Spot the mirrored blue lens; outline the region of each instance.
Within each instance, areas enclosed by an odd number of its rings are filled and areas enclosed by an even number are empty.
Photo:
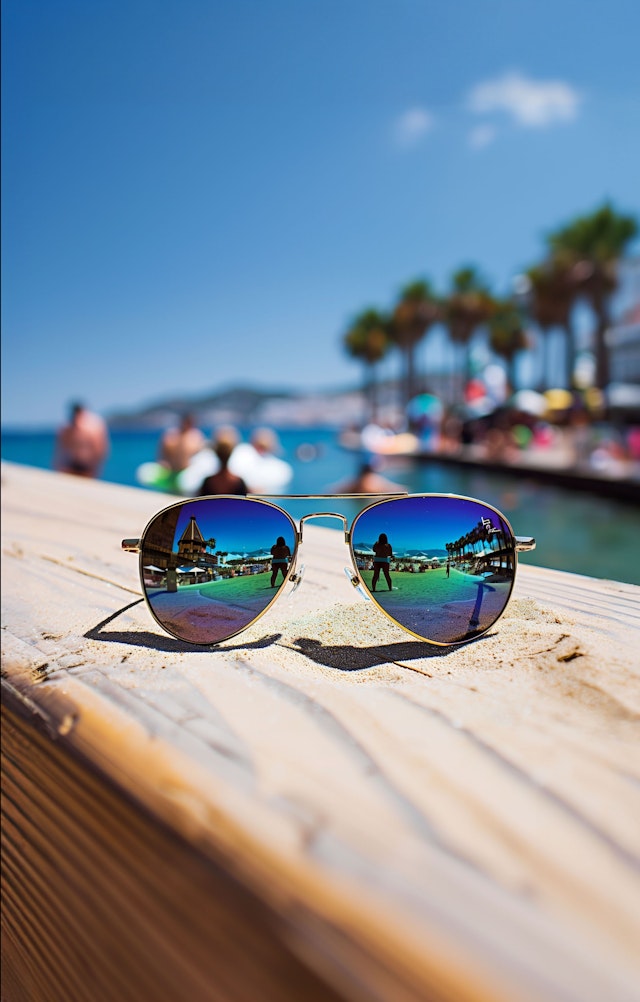
[[[245,628],[262,614],[278,594],[288,575],[296,544],[295,526],[287,514],[269,503],[251,499],[218,497],[192,500],[171,507],[154,518],[145,531],[141,545],[142,578],[146,596],[155,617],[167,632],[180,639],[197,644],[214,644],[229,638]]]
[[[511,529],[504,516],[491,507],[470,499],[428,495],[385,500],[366,509],[355,519],[351,534],[352,554],[362,580],[376,602],[397,624],[421,638],[439,644],[460,644],[484,633],[501,615],[507,604],[513,587],[516,565],[515,540]]]

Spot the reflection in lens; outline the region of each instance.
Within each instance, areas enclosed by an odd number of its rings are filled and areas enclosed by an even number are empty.
[[[515,542],[510,526],[502,515],[492,508],[472,500],[439,496],[389,499],[367,508],[355,519],[351,535],[351,548],[361,579],[380,607],[401,626],[424,639],[443,644],[460,643],[482,634],[499,618],[509,599],[513,585],[516,565]]]
[[[141,555],[145,593],[153,613],[164,629],[180,639],[197,644],[214,644],[227,639],[246,627],[262,614],[278,594],[288,575],[296,544],[295,527],[288,515],[270,503],[250,499],[217,497],[184,502],[161,512],[147,527],[142,540]]]

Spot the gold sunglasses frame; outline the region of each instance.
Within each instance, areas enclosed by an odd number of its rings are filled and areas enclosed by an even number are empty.
[[[164,632],[183,642],[204,647],[217,647],[243,632],[259,620],[281,596],[286,585],[293,584],[295,590],[301,582],[304,566],[298,572],[297,565],[300,545],[303,541],[303,526],[305,522],[318,518],[336,518],[343,522],[344,542],[349,548],[352,566],[344,569],[351,583],[366,601],[370,601],[396,626],[411,636],[429,645],[450,648],[473,642],[482,636],[498,622],[509,604],[511,593],[498,617],[483,630],[466,639],[452,642],[436,641],[422,636],[402,625],[380,604],[359,575],[352,539],[353,528],[361,515],[386,502],[404,498],[442,498],[474,502],[496,513],[506,524],[514,541],[515,562],[513,581],[517,570],[517,553],[535,550],[536,542],[533,537],[516,536],[508,520],[500,510],[486,502],[459,494],[397,492],[386,494],[371,493],[323,494],[280,494],[214,495],[183,499],[160,510],[148,522],[139,538],[127,538],[122,540],[121,546],[124,551],[139,554],[139,571],[145,603],[153,618]],[[286,576],[270,601],[252,620],[230,635],[214,642],[187,641],[167,628],[156,615],[147,595],[142,564],[145,537],[150,527],[159,516],[173,509],[195,501],[226,500],[243,498],[265,504],[279,511],[289,519],[294,533],[295,545]],[[350,520],[342,513],[331,511],[318,511],[305,514],[296,521],[284,508],[274,503],[275,500],[285,501],[326,500],[371,500],[371,504],[366,505]]]

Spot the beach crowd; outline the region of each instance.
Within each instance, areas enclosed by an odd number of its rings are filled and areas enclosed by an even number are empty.
[[[389,456],[457,456],[504,467],[522,465],[614,478],[640,479],[640,421],[613,421],[598,408],[589,407],[580,395],[561,390],[546,398],[531,391],[522,391],[507,402],[488,410],[445,408],[433,397],[399,421],[371,421],[362,428],[345,429],[339,436],[340,444],[359,455],[356,474],[331,487],[333,493],[383,493],[403,490],[403,486],[380,475],[380,462]],[[277,433],[269,427],[257,427],[245,442],[234,425],[220,425],[207,437],[192,415],[185,413],[161,434],[156,458],[139,465],[136,476],[140,485],[189,497],[217,494],[283,494],[289,489],[295,472],[283,453]],[[81,403],[72,404],[67,422],[59,429],[53,461],[55,470],[85,477],[99,477],[111,447],[107,423]]]

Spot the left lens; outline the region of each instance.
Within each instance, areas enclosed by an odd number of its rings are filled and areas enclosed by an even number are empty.
[[[210,497],[179,503],[158,514],[146,528],[141,541],[141,572],[146,598],[154,617],[165,630],[177,638],[193,643],[211,645],[230,638],[255,621],[271,604],[288,578],[296,547],[296,527],[286,512],[267,502],[239,497]]]
[[[374,600],[397,624],[422,639],[444,645],[460,643],[481,635],[494,624],[506,607],[513,587],[516,565],[515,540],[510,526],[502,514],[492,507],[471,499],[445,496],[427,495],[381,501],[364,510],[355,520],[351,532],[352,555],[362,581]]]

